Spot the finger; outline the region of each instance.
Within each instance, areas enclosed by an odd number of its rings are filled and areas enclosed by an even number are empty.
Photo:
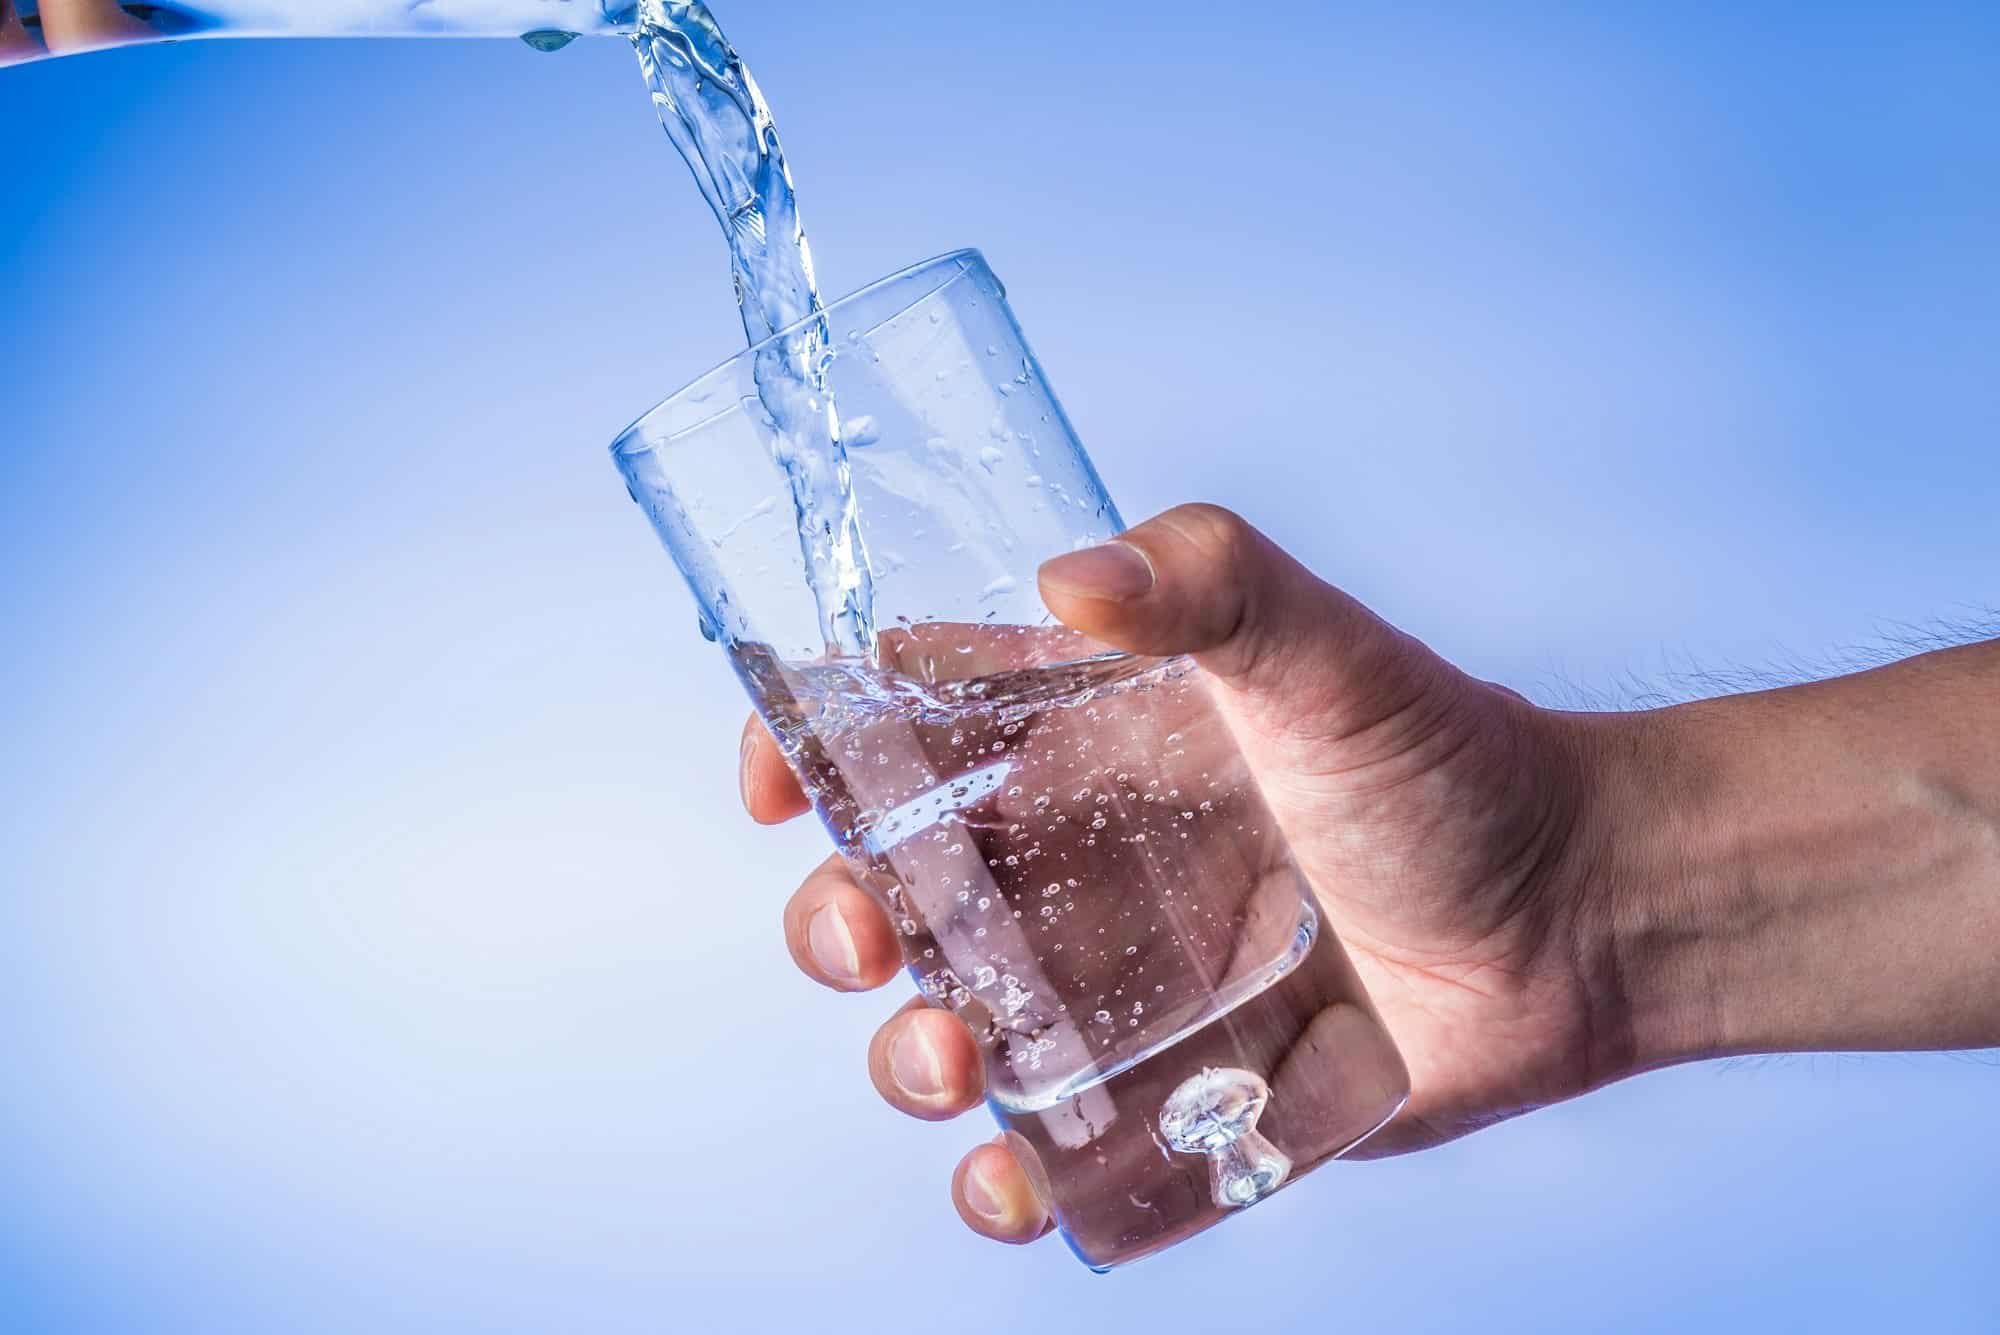
[[[762,824],[780,824],[810,810],[810,804],[765,725],[753,714],[746,722],[740,742],[739,783],[743,804],[753,819]]]
[[[1200,504],[1175,508],[1099,546],[1056,557],[1042,565],[1038,578],[1045,603],[1065,624],[1120,649],[1145,655],[1192,654],[1204,669],[1227,684],[1253,692],[1283,687],[1289,708],[1315,710],[1315,722],[1333,730],[1355,731],[1409,703],[1453,670],[1424,647],[1390,627],[1349,596],[1318,579],[1250,525],[1225,509]]]
[[[952,1178],[952,1198],[962,1220],[977,1233],[992,1239],[1014,1245],[1033,1241],[1048,1232],[1052,1224],[1025,1172],[1000,1136],[996,1140],[975,1148],[962,1159]]]
[[[42,0],[39,9],[44,39],[51,53],[64,54],[151,39],[159,36],[149,25],[123,11],[117,0]]]
[[[814,870],[794,894],[783,913],[787,948],[800,969],[818,982],[841,991],[865,991],[881,986],[898,971],[901,961],[892,926],[880,906],[857,885],[836,855]]]
[[[879,633],[877,664],[930,684],[1071,660],[1103,650],[1066,626],[997,625],[942,621],[908,623]]]
[[[899,1110],[924,1120],[947,1120],[977,1105],[982,1098],[984,1074],[976,1042],[964,1022],[954,1015],[914,999],[879,1029],[870,1045],[868,1060],[871,1078],[884,1099]]]
[[[45,54],[40,38],[28,30],[22,20],[16,0],[0,0],[0,66],[34,58]]]

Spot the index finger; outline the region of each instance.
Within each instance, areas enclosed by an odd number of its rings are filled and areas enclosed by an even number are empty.
[[[740,745],[739,784],[744,806],[753,819],[762,824],[780,824],[810,810],[810,804],[774,740],[760,719],[754,714],[747,720]]]

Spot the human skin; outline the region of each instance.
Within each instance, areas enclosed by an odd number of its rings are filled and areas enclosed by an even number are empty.
[[[12,0],[0,0],[0,67],[41,55],[44,51],[41,41],[25,27]]]
[[[1100,642],[1143,655],[1190,654],[1202,668],[1306,876],[1411,1069],[1409,1106],[1363,1150],[1372,1156],[1420,1149],[1648,1069],[1718,1055],[1781,1051],[1952,1048],[2000,1045],[2000,641],[1931,653],[1850,677],[1642,712],[1578,713],[1540,709],[1508,689],[1471,678],[1306,570],[1234,514],[1194,504],[1165,513],[1103,546],[1053,559],[1039,573],[1043,601],[1062,622]],[[894,931],[883,912],[834,857],[809,874],[784,911],[786,941],[801,970],[838,991],[872,990],[901,971]],[[982,1067],[973,1036],[953,1014],[911,1001],[878,1030],[866,1055],[873,1083],[891,1105],[926,1120],[953,1117],[980,1102]],[[1029,1242],[1050,1224],[1013,1155],[997,1139],[972,1149],[952,1177],[953,1200],[968,1226],[999,1241]],[[744,803],[756,821],[775,824],[806,812],[807,802],[769,735],[754,717],[744,731],[740,771]]]
[[[116,0],[43,0],[39,6],[40,38],[21,22],[15,0],[0,0],[0,66],[46,54],[66,54],[154,39],[158,35],[148,25],[125,13]]]

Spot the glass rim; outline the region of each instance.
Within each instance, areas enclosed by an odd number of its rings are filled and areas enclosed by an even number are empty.
[[[927,270],[954,261],[968,260],[987,268],[983,254],[975,247],[962,247],[917,261],[872,281],[824,305],[818,314],[808,315],[750,345],[710,367],[639,415],[614,437],[608,449],[615,456],[640,451],[635,442],[642,440],[641,428],[716,377],[721,376],[779,342],[787,339],[817,320],[831,320],[835,313],[885,288]],[[928,292],[909,303],[912,307],[933,293]],[[650,451],[656,447],[648,441],[642,448]]]

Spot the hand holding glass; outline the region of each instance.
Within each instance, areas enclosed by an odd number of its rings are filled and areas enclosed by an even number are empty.
[[[1100,1269],[1145,1254],[1216,1221],[1362,1140],[1401,1106],[1408,1078],[1313,899],[1192,662],[1116,654],[1051,621],[1034,588],[1041,560],[1112,538],[1124,527],[1028,349],[999,284],[976,252],[958,252],[905,271],[828,307],[832,355],[825,380],[836,401],[874,587],[875,660],[829,655],[805,572],[774,425],[759,399],[754,348],[669,399],[622,435],[613,452],[813,804],[858,879],[888,912],[922,993],[969,1024],[984,1050],[988,1096],[1025,1168],[1077,1253]],[[1288,1080],[1284,1057],[1309,1029],[1339,1060],[1305,1064]]]

